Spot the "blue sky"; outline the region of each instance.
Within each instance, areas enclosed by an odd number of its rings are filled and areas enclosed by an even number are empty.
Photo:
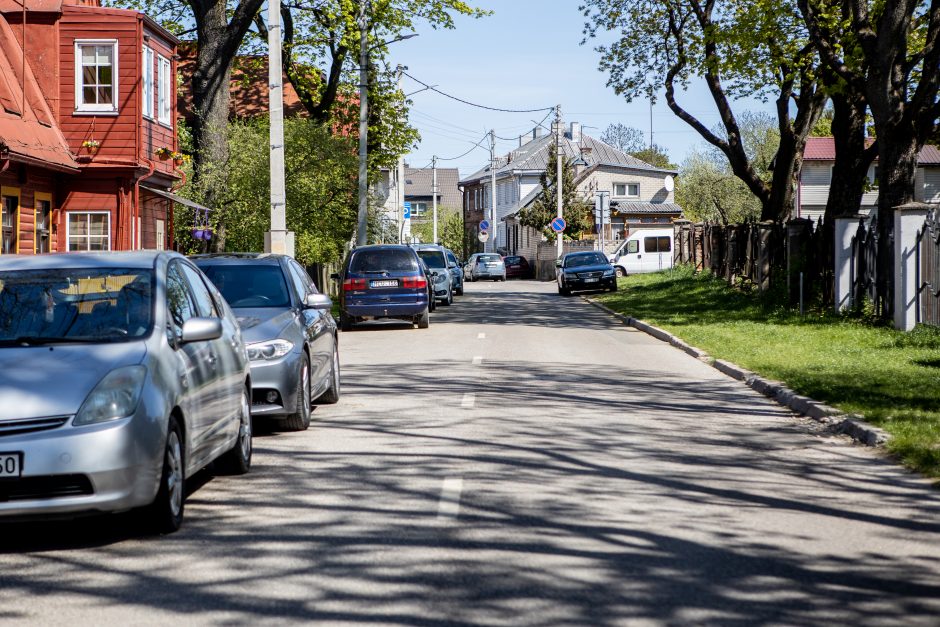
[[[578,10],[579,0],[480,0],[471,4],[494,11],[494,15],[477,20],[458,18],[456,30],[433,30],[425,23],[416,28],[420,36],[390,45],[389,62],[403,64],[414,77],[465,100],[499,108],[526,109],[561,105],[565,124],[576,120],[586,126],[585,132],[597,136],[611,123],[622,123],[639,129],[648,135],[650,126],[650,105],[646,99],[629,103],[606,86],[607,76],[598,69],[599,54],[594,50],[596,40],[580,46],[584,18]],[[421,145],[405,158],[413,168],[427,165],[434,154],[443,159],[463,154],[491,128],[506,139],[530,131],[545,113],[500,113],[469,107],[428,90],[414,94],[410,121],[422,133]],[[690,150],[704,142],[694,130],[678,119],[660,99],[652,110],[654,142],[666,148],[674,163],[681,163]],[[703,86],[693,86],[690,92],[680,96],[680,102],[709,127],[719,122],[711,99]],[[457,161],[439,161],[439,167],[458,167],[465,176],[488,162],[488,150],[477,149]],[[497,155],[507,152],[519,141],[497,141]],[[422,87],[406,77],[402,85],[407,94]],[[736,106],[736,110],[768,108],[757,101]]]

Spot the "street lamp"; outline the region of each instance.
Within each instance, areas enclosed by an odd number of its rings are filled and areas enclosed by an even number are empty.
[[[417,33],[402,35],[390,40],[368,47],[368,31],[367,16],[369,0],[360,0],[360,10],[359,23],[361,35],[360,50],[360,85],[359,154],[359,173],[357,246],[361,246],[367,244],[368,200],[367,163],[368,103],[368,54],[371,49],[417,36]]]

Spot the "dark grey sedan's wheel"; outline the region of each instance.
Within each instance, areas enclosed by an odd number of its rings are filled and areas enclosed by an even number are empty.
[[[163,465],[159,488],[155,499],[146,512],[147,518],[146,522],[150,525],[159,533],[171,533],[177,531],[181,526],[184,512],[185,482],[185,472],[181,431],[175,417],[170,417],[168,427],[166,443],[164,448]]]
[[[339,400],[341,391],[340,380],[340,367],[338,347],[334,341],[334,345],[330,376],[330,387],[319,397],[318,401],[327,404],[336,404]]]
[[[223,474],[236,475],[246,474],[250,470],[253,448],[253,428],[250,410],[250,397],[247,387],[242,394],[239,418],[239,429],[236,441],[232,448],[219,459],[216,466]]]
[[[297,402],[296,411],[288,416],[283,422],[287,430],[296,431],[302,431],[307,429],[310,425],[312,400],[311,396],[310,373],[310,366],[309,357],[304,353],[302,360],[300,371],[298,376],[297,395]]]

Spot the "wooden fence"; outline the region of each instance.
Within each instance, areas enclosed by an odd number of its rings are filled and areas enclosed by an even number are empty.
[[[760,291],[785,290],[792,305],[811,298],[830,305],[833,298],[833,236],[825,224],[803,219],[794,219],[785,224],[768,222],[720,225],[679,220],[674,223],[675,235],[674,260],[676,264],[690,264],[698,271],[707,271],[724,278],[731,286],[741,283],[752,285]]]

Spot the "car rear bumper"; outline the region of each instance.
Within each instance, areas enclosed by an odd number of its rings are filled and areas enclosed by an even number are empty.
[[[165,425],[158,425],[141,414],[111,423],[75,428],[68,423],[61,427],[42,432],[6,437],[0,441],[0,452],[22,452],[22,478],[0,479],[0,518],[29,518],[34,516],[119,511],[149,504],[155,498],[162,469],[164,439],[153,434],[165,431]]]
[[[384,318],[393,318],[414,316],[423,313],[428,307],[428,299],[424,298],[412,302],[406,303],[383,302],[372,304],[347,304],[344,308],[345,313],[350,316],[357,317]]]

